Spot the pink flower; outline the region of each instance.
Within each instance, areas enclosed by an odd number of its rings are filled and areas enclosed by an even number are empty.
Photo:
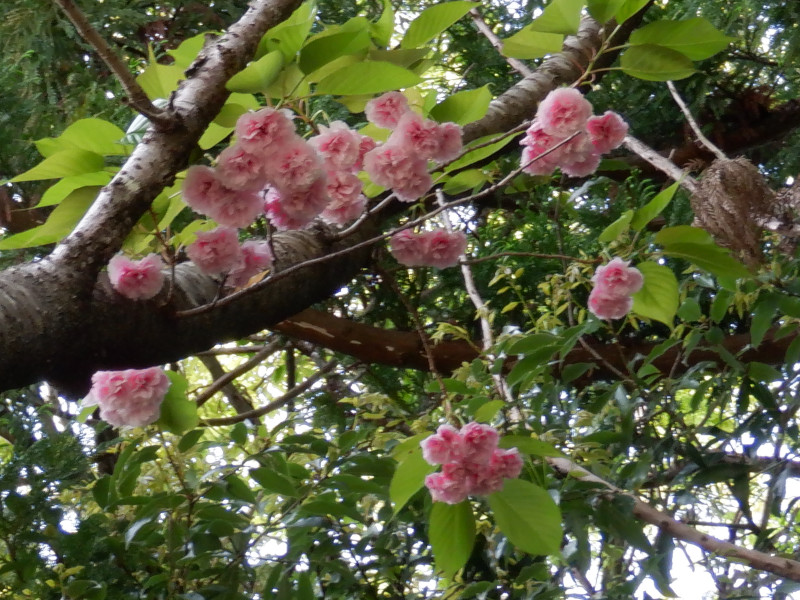
[[[146,300],[155,296],[161,290],[164,280],[164,275],[161,269],[163,265],[162,260],[155,254],[150,254],[140,260],[134,261],[122,255],[117,255],[111,258],[108,267],[108,273],[110,281],[115,290],[123,296],[133,300]]]
[[[498,468],[491,464],[473,463],[469,465],[467,477],[467,486],[470,494],[486,496],[502,489],[504,478]]]
[[[306,190],[323,175],[324,171],[321,158],[310,144],[298,136],[294,137],[286,141],[269,156],[265,168],[267,179],[275,186],[284,190]]]
[[[461,428],[460,433],[464,441],[465,447],[465,459],[474,463],[488,463],[494,451],[497,447],[499,436],[498,432],[491,426],[475,422],[471,422]]]
[[[459,257],[465,253],[467,244],[466,235],[462,232],[449,232],[443,229],[438,229],[424,234],[425,240],[424,265],[431,266],[437,268],[442,269],[454,266],[458,264]]]
[[[278,110],[268,107],[255,112],[249,112],[244,114],[238,119],[235,130],[238,144],[249,152],[262,155],[273,150],[286,142],[295,135],[295,127],[292,121],[292,113],[286,109]]]
[[[433,465],[451,463],[459,460],[463,457],[464,451],[464,442],[458,430],[446,424],[439,427],[436,434],[430,436],[420,443],[423,453],[423,457],[428,463]]]
[[[427,172],[427,166],[420,163],[416,169],[404,176],[401,181],[397,181],[392,188],[398,200],[405,202],[413,202],[417,200],[427,193],[433,184],[432,176]]]
[[[360,139],[359,144],[359,153],[358,158],[352,169],[356,172],[362,169],[363,165],[364,157],[368,152],[372,150],[377,146],[377,142],[371,137],[364,135],[359,135]]]
[[[209,232],[198,232],[196,241],[189,245],[186,250],[187,256],[202,272],[208,275],[217,275],[230,272],[242,265],[243,257],[236,230],[228,227],[221,226]]]
[[[592,113],[592,106],[579,91],[573,88],[559,88],[550,92],[547,96],[539,105],[536,115],[536,119],[546,133],[564,138],[579,130],[583,129]]]
[[[315,217],[307,217],[299,215],[291,215],[287,213],[281,203],[281,198],[278,191],[273,188],[267,193],[264,204],[265,212],[272,226],[279,231],[294,230],[304,229],[313,222]]]
[[[359,159],[360,153],[361,136],[356,132],[352,130],[342,121],[334,121],[327,127],[320,125],[320,134],[310,138],[308,142],[324,159],[326,166],[329,170],[347,170],[352,169]]]
[[[204,166],[191,166],[188,171],[182,190],[184,201],[195,211],[208,216],[220,224],[232,227],[245,227],[251,224],[262,211],[261,202],[257,194],[252,191],[231,189],[221,182],[217,173],[214,169]]]
[[[141,427],[154,422],[159,418],[160,406],[170,385],[170,381],[161,368],[153,367],[144,370],[98,371],[92,377],[92,388],[84,403],[85,406],[98,405],[100,409],[100,417],[114,427]]]
[[[332,199],[320,216],[327,223],[338,225],[343,225],[355,220],[363,214],[367,205],[367,198],[363,194],[359,194],[354,198]]]
[[[397,126],[398,122],[403,115],[409,111],[408,103],[404,95],[397,91],[391,91],[367,102],[365,109],[365,113],[368,121],[380,127],[391,129]]]
[[[523,171],[533,175],[551,175],[558,165],[561,152],[561,146],[545,155],[542,154],[551,149],[564,139],[547,133],[542,128],[541,124],[535,120],[526,132],[526,137],[519,143],[524,146],[522,156]]]
[[[434,121],[427,119],[416,113],[409,111],[401,117],[395,129],[388,140],[386,145],[399,145],[409,150],[412,154],[425,159],[431,159],[438,153],[440,144],[439,125]]]
[[[226,281],[227,284],[232,287],[242,287],[246,285],[252,277],[260,273],[270,267],[273,263],[274,258],[268,242],[264,241],[250,240],[245,242],[241,245],[242,261],[240,265],[231,271]]]
[[[410,267],[423,266],[425,254],[427,249],[425,239],[421,234],[415,233],[409,229],[405,229],[395,234],[389,240],[390,248],[390,252],[399,263]]]
[[[564,174],[573,177],[585,177],[595,172],[600,163],[601,157],[590,141],[586,134],[582,133],[571,140],[558,150],[558,164]]]
[[[221,152],[218,157],[216,168],[219,179],[226,187],[236,190],[260,190],[265,186],[266,180],[263,171],[264,160],[261,156],[248,152],[239,145],[233,145]]]
[[[625,261],[618,257],[614,257],[608,264],[597,267],[595,273],[592,278],[592,282],[595,283],[595,288],[614,296],[629,296],[637,292],[642,288],[644,281],[643,276],[639,270],[634,267],[629,266],[629,261]]]
[[[516,448],[506,449],[497,448],[492,455],[489,464],[495,468],[502,478],[507,478],[511,479],[519,477],[523,466],[523,459]]]
[[[427,164],[425,160],[413,155],[408,148],[395,144],[384,144],[373,149],[364,155],[364,168],[373,182],[384,187],[391,188],[414,172],[421,169],[427,170]]]
[[[293,229],[302,229],[311,223],[315,217],[319,216],[331,200],[327,194],[327,185],[325,177],[320,177],[306,190],[284,190],[276,188],[270,188],[265,198],[264,209],[273,226],[280,230]]]
[[[586,129],[597,152],[601,153],[606,153],[620,146],[628,132],[628,124],[616,113],[612,111],[607,111],[601,116],[593,116],[589,118],[586,125]]]
[[[588,304],[589,310],[599,318],[609,320],[622,318],[628,314],[632,308],[633,304],[633,299],[629,296],[620,296],[609,293],[606,289],[599,287],[595,287],[589,295]]]
[[[431,494],[433,501],[440,501],[449,504],[457,504],[465,500],[468,494],[467,482],[466,479],[459,479],[447,476],[443,473],[434,473],[426,476],[425,483]]]
[[[361,194],[363,183],[354,173],[342,170],[327,171],[327,178],[326,191],[331,200],[346,203],[351,203]]]
[[[463,148],[462,133],[461,127],[455,123],[450,122],[446,122],[439,125],[438,134],[438,147],[432,158],[441,163],[448,162],[454,159],[461,153]]]

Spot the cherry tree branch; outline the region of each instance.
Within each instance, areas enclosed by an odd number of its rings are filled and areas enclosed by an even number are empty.
[[[473,8],[468,12],[478,30],[487,39],[500,55],[504,57],[508,65],[525,77],[531,77],[535,72],[520,60],[510,57],[506,57],[502,54],[503,48],[503,42],[491,29],[485,21],[477,8]]]
[[[754,569],[770,572],[793,581],[800,581],[800,562],[788,558],[780,557],[741,547],[698,531],[687,524],[677,520],[668,514],[652,507],[634,495],[619,488],[590,472],[567,458],[553,457],[546,457],[547,463],[557,472],[563,476],[573,477],[582,481],[600,484],[612,496],[622,496],[633,500],[633,516],[656,527],[674,538],[690,543],[718,556],[740,560]]]
[[[197,405],[201,406],[217,392],[238,377],[248,372],[256,367],[271,355],[279,350],[282,345],[280,341],[276,341],[266,346],[252,357],[243,363],[219,377],[201,393],[196,396],[194,400]]]
[[[92,46],[103,61],[114,74],[127,94],[127,104],[145,116],[153,123],[160,127],[170,126],[171,121],[164,111],[154,106],[144,91],[133,76],[128,68],[100,34],[94,29],[78,6],[71,0],[52,0],[64,13],[84,40]]]
[[[728,157],[705,136],[689,109],[681,97],[672,81],[667,81],[667,85],[674,100],[684,115],[699,141],[709,149],[719,159],[724,160]]]
[[[681,186],[694,195],[697,188],[696,181],[671,161],[628,133],[625,138],[624,143],[625,146],[653,166],[667,175],[675,181],[680,182]]]

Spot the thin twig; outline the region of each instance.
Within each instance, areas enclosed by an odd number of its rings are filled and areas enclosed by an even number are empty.
[[[279,340],[266,346],[253,357],[216,380],[205,390],[195,398],[196,406],[201,406],[226,385],[241,375],[251,370],[257,366],[269,356],[278,350],[282,344]]]
[[[633,499],[633,516],[660,529],[664,533],[676,539],[690,543],[718,556],[736,559],[755,569],[773,573],[793,581],[800,581],[800,562],[784,557],[772,555],[738,546],[698,531],[686,524],[675,519],[670,515],[651,506],[632,494],[618,488],[609,482],[595,475],[567,458],[553,457],[546,457],[547,463],[561,475],[574,477],[582,481],[596,483],[605,489],[608,495]]]
[[[688,107],[681,97],[672,81],[666,81],[667,85],[674,100],[681,110],[690,126],[701,143],[707,147],[718,159],[723,160],[727,159],[726,155],[704,135],[701,129],[691,113]]]
[[[491,44],[502,56],[503,44],[502,40],[495,34],[487,24],[476,7],[469,11],[470,16],[479,32],[483,34]],[[535,71],[531,69],[523,62],[514,58],[504,57],[508,65],[525,77],[533,76]]]
[[[583,259],[572,256],[559,254],[548,254],[528,252],[524,252],[508,251],[478,258],[465,260],[463,264],[472,265],[509,256],[514,257],[526,257],[547,259],[564,260],[579,262],[587,264],[595,264],[602,262],[603,258],[591,259]]]
[[[433,209],[424,215],[386,232],[338,251],[299,263],[271,275],[254,284],[220,299],[216,299],[211,303],[199,306],[194,308],[176,312],[175,316],[179,318],[194,316],[231,303],[246,295],[253,293],[299,270],[337,258],[374,244],[390,237],[403,230],[412,228],[423,223],[432,217],[450,208],[491,195],[497,190],[504,187],[532,163],[546,156],[569,142],[580,133],[576,132],[528,162],[511,172],[505,177],[486,189],[466,197],[455,200]]]
[[[629,134],[625,136],[624,145],[636,154],[680,184],[691,193],[695,193],[697,186],[696,181],[671,161],[660,154],[636,138]]]
[[[325,365],[316,373],[308,378],[280,397],[264,406],[254,410],[236,415],[227,417],[214,418],[202,420],[200,426],[215,426],[235,424],[250,419],[256,419],[291,402],[339,365],[339,360],[332,360]]]
[[[144,91],[135,79],[128,68],[114,51],[94,28],[85,16],[72,0],[52,0],[64,13],[85,41],[93,47],[103,61],[116,76],[127,95],[127,104],[149,119],[152,123],[163,126],[171,126],[173,122],[164,111],[154,106]]]

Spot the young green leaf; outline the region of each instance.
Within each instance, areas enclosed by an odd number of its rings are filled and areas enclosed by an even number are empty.
[[[462,125],[478,120],[484,116],[492,99],[488,84],[479,88],[459,92],[449,96],[430,111],[430,117],[440,122],[450,121]]]
[[[14,177],[9,181],[18,182],[44,180],[97,172],[103,168],[104,161],[102,156],[94,152],[73,147],[54,153],[27,171]]]
[[[400,48],[416,48],[422,46],[456,22],[472,8],[480,3],[463,0],[450,1],[432,6],[424,10],[409,26],[403,39],[400,44]]]
[[[670,48],[649,44],[629,47],[622,55],[620,61],[623,72],[637,78],[650,81],[656,81],[679,80],[690,76],[696,72],[691,60],[681,53]]]
[[[161,407],[161,413],[157,423],[163,428],[175,434],[181,434],[195,428],[199,422],[196,404],[187,398],[188,382],[184,376],[174,371],[165,371],[171,383]]]
[[[630,37],[629,43],[633,46],[651,44],[672,49],[679,52],[694,61],[702,60],[710,57],[727,47],[735,38],[726,36],[705,19],[701,17],[697,17],[679,21],[664,20],[654,22],[634,31]]]
[[[503,489],[490,495],[488,501],[499,529],[515,546],[524,551],[536,555],[558,554],[563,536],[560,510],[546,490],[527,481],[516,479],[505,480]]]
[[[268,88],[277,78],[283,67],[283,55],[278,51],[273,51],[251,63],[241,71],[233,76],[227,83],[226,87],[229,91],[241,93],[255,93],[262,92]]]
[[[471,553],[475,538],[475,521],[469,501],[464,501],[456,505],[452,505],[441,502],[434,502],[430,515],[429,538],[433,552],[437,569],[444,573],[445,577],[451,578],[467,561]]]
[[[420,76],[408,70],[388,62],[368,61],[348,65],[328,75],[319,82],[316,89],[317,94],[347,95],[368,94],[380,93],[400,88],[412,87],[422,81]]]
[[[552,0],[544,9],[543,13],[531,23],[532,28],[536,31],[544,33],[572,35],[577,33],[580,22],[581,11],[585,2],[582,0]]]
[[[644,284],[641,290],[633,295],[633,312],[641,316],[653,319],[662,322],[672,329],[674,320],[678,307],[678,282],[673,272],[667,267],[650,261],[636,264],[644,277]]]
[[[604,229],[598,237],[598,241],[605,243],[617,240],[621,235],[627,231],[634,217],[634,210],[626,210],[619,218]]]
[[[631,221],[631,228],[637,231],[641,231],[648,223],[662,212],[671,201],[679,186],[678,181],[667,188],[658,193],[648,204],[636,210]]]
[[[417,442],[417,447],[409,452],[404,459],[399,463],[391,480],[389,494],[394,507],[395,514],[399,512],[408,501],[424,484],[425,477],[437,468],[427,463],[424,459]]]
[[[613,18],[617,12],[625,2],[625,0],[587,0],[587,8],[591,16],[600,23],[605,23]]]
[[[530,59],[539,58],[549,54],[553,54],[561,51],[564,38],[564,34],[559,34],[547,33],[535,30],[532,23],[503,41],[503,54],[509,58]]]

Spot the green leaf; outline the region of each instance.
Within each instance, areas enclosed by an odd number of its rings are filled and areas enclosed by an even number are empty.
[[[633,312],[641,316],[653,319],[662,322],[672,329],[674,320],[678,307],[678,282],[672,270],[667,267],[651,261],[647,261],[636,265],[644,277],[644,284],[641,290],[633,295]]]
[[[596,20],[602,24],[612,19],[626,0],[587,0],[587,8],[591,16]]]
[[[97,172],[103,169],[104,161],[102,156],[94,152],[77,148],[72,148],[57,152],[48,157],[29,170],[11,179],[12,182],[36,181]]]
[[[422,46],[456,22],[472,8],[479,5],[479,3],[462,0],[456,0],[435,5],[423,10],[418,17],[411,22],[400,44],[400,48],[416,48]]]
[[[483,186],[488,180],[486,173],[481,169],[468,169],[470,170],[460,171],[445,181],[443,189],[446,193],[454,195],[470,190],[474,190]]]
[[[691,60],[680,52],[661,46],[645,44],[628,48],[621,56],[620,62],[623,72],[637,78],[650,81],[656,81],[679,80],[690,76],[696,72]]]
[[[203,435],[206,429],[195,429],[190,431],[183,436],[178,443],[178,450],[181,452],[185,452],[195,446]]]
[[[577,33],[580,22],[581,11],[584,4],[584,0],[553,0],[544,9],[543,13],[530,24],[534,30],[545,33],[558,34],[573,35]]]
[[[173,57],[175,65],[185,70],[190,66],[204,46],[206,41],[207,33],[200,33],[181,42],[179,46],[175,49],[167,50],[167,54]]]
[[[100,187],[83,187],[73,191],[59,203],[44,224],[0,240],[0,250],[26,248],[34,247],[58,242],[68,235],[86,212],[96,197]]]
[[[550,444],[541,440],[530,437],[518,435],[511,435],[500,438],[498,446],[501,448],[517,448],[521,453],[539,456],[562,457],[566,456]]]
[[[408,453],[398,465],[392,478],[390,485],[389,494],[396,514],[403,508],[408,501],[424,484],[425,477],[437,468],[427,463],[423,458],[421,449],[417,442],[416,447]]]
[[[530,24],[520,30],[513,35],[503,41],[503,54],[509,58],[530,59],[539,58],[550,54],[554,54],[561,51],[563,44],[564,36],[560,34],[546,33],[534,29],[533,24]]]
[[[677,182],[658,193],[648,204],[636,210],[631,221],[631,227],[636,231],[641,231],[648,223],[662,212],[671,201],[679,186],[679,182]]]
[[[621,235],[627,231],[634,217],[634,210],[626,210],[619,218],[604,229],[598,237],[598,240],[603,243],[607,243],[618,240]]]
[[[394,11],[390,0],[383,0],[383,10],[378,20],[370,25],[370,34],[377,44],[385,47],[390,44],[392,35],[394,31]]]
[[[358,54],[365,55],[370,44],[370,37],[366,29],[354,31],[345,31],[310,40],[301,50],[298,63],[302,71],[307,74],[312,73],[324,65],[341,56]]]
[[[697,17],[679,21],[664,20],[654,22],[634,31],[630,36],[629,43],[632,46],[651,44],[672,49],[679,52],[694,61],[706,59],[726,48],[735,38],[726,36],[718,30],[708,21],[701,17]]]
[[[230,92],[247,93],[255,93],[262,92],[268,88],[277,78],[283,67],[283,56],[281,52],[276,50],[265,55],[257,60],[250,63],[243,70],[236,74],[227,82],[226,87]]]
[[[503,489],[490,495],[488,501],[499,529],[515,546],[524,551],[536,555],[544,555],[555,554],[559,552],[563,533],[561,523],[561,512],[547,491],[527,481],[516,479],[505,480]]]
[[[250,476],[266,490],[275,493],[285,496],[296,497],[299,495],[292,481],[288,477],[283,475],[272,469],[265,467],[259,467],[249,471]]]
[[[450,579],[465,565],[472,551],[475,539],[475,520],[468,500],[455,505],[451,505],[441,502],[434,502],[430,514],[429,537],[437,569]]]
[[[115,125],[105,120],[97,118],[87,118],[78,120],[70,125],[57,138],[43,138],[35,142],[38,150],[45,156],[49,156],[57,151],[77,148],[102,155],[107,156],[128,155],[133,147],[119,142],[125,137],[125,132]]]
[[[317,85],[316,90],[318,94],[346,95],[369,94],[380,93],[401,88],[413,87],[422,81],[421,77],[411,71],[388,62],[374,61],[366,61],[345,66],[322,79]]]
[[[287,64],[293,61],[308,35],[315,21],[316,7],[314,2],[303,2],[292,14],[289,18],[266,32],[259,43],[256,55],[257,59],[270,52],[277,50],[281,52]]]
[[[678,316],[683,320],[687,322],[699,321],[702,316],[702,310],[697,300],[691,297],[684,300],[677,312]]]
[[[474,414],[474,421],[485,423],[491,423],[496,414],[507,404],[502,400],[492,400],[485,403],[476,410]]]
[[[764,294],[755,305],[750,329],[751,341],[751,345],[755,348],[759,346],[765,335],[772,323],[778,304],[778,297],[774,294]]]
[[[42,196],[41,201],[35,206],[40,207],[57,205],[76,190],[86,187],[91,187],[94,189],[93,194],[97,193],[97,188],[105,185],[110,181],[112,174],[107,171],[100,171],[92,173],[87,173],[65,177],[47,189]]]
[[[137,77],[136,80],[151,100],[158,98],[168,98],[172,92],[176,90],[179,82],[184,78],[184,69],[176,65],[164,65],[157,62],[151,49],[150,53],[149,63],[144,72]]]
[[[430,117],[440,122],[451,121],[463,126],[484,116],[492,99],[492,95],[488,84],[476,89],[462,91],[449,96],[430,111]]]
[[[187,398],[188,382],[184,376],[174,371],[166,371],[166,375],[172,381],[161,407],[161,412],[157,424],[167,431],[180,435],[196,427],[199,422],[196,404]]]
[[[507,348],[506,353],[510,355],[515,355],[522,354],[527,355],[533,353],[546,346],[552,346],[561,342],[561,337],[546,333],[538,333],[536,334],[530,334],[516,340]]]
[[[740,262],[730,256],[729,251],[718,246],[706,231],[699,228],[683,225],[662,229],[655,237],[655,242],[664,248],[664,254],[670,256],[687,260],[721,278],[728,278],[734,279],[750,277],[750,273]]]
[[[462,156],[445,168],[445,172],[451,172],[455,170],[459,170],[474,163],[489,157],[507,145],[514,139],[515,135],[510,135],[500,140],[473,150],[469,150]],[[479,146],[496,136],[487,136],[474,141],[471,146]]]
[[[620,4],[619,8],[616,11],[615,17],[618,23],[621,24],[641,10],[646,4],[647,6],[649,0],[623,0]]]

